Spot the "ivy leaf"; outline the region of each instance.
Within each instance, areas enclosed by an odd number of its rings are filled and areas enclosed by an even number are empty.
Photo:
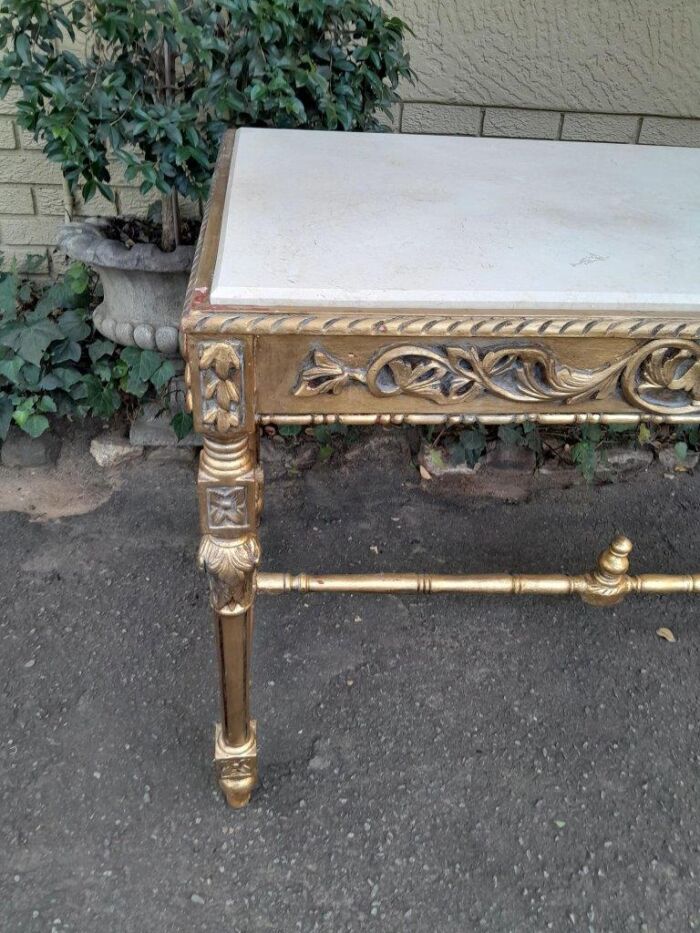
[[[90,275],[86,266],[80,262],[75,262],[70,265],[65,274],[66,279],[72,291],[77,295],[81,295],[87,292],[90,284]]]
[[[14,384],[18,382],[20,372],[24,364],[24,360],[18,356],[13,357],[0,360],[0,374]]]
[[[147,383],[153,376],[163,363],[162,357],[158,352],[150,350],[142,350],[140,357],[138,371],[139,377],[142,382]]]
[[[129,368],[138,368],[140,361],[140,357],[142,352],[139,348],[132,346],[126,346],[120,353],[120,359],[124,361]]]
[[[79,362],[82,354],[82,350],[79,343],[69,338],[65,338],[52,348],[51,353],[51,358],[53,363],[59,363],[71,361],[74,362]]]
[[[61,388],[67,391],[74,385],[81,380],[82,376],[77,369],[70,367],[58,367],[53,370],[51,374]],[[41,388],[47,388],[42,381]]]
[[[112,355],[115,349],[115,345],[112,341],[99,339],[92,342],[88,348],[88,353],[90,358],[93,363],[105,356]]]
[[[191,414],[184,412],[178,412],[171,420],[171,425],[178,439],[181,440],[187,436],[193,429],[193,419]]]
[[[37,391],[40,387],[42,376],[42,372],[40,367],[30,363],[25,363],[22,369],[21,376],[23,385],[31,391]]]
[[[148,388],[148,384],[139,378],[138,371],[130,370],[126,379],[122,381],[122,386],[125,391],[137,398],[141,398],[146,392]]]
[[[18,354],[29,362],[39,365],[44,354],[51,343],[62,338],[62,332],[53,321],[47,320],[23,328],[19,335],[17,350]]]
[[[91,334],[91,327],[85,320],[84,314],[75,309],[68,309],[63,312],[58,320],[58,326],[64,336],[74,341],[82,341]]]
[[[684,463],[687,459],[688,453],[689,448],[687,443],[683,441],[678,441],[674,446],[674,452],[676,460],[680,463]]]
[[[37,405],[37,410],[41,412],[55,413],[57,409],[56,403],[54,401],[51,396],[43,395],[40,399]]]
[[[90,374],[84,378],[85,394],[85,400],[94,415],[101,418],[109,418],[119,409],[121,400],[118,392],[111,386],[104,386],[97,376]],[[79,397],[73,393],[74,398]]]
[[[14,418],[23,431],[33,438],[38,437],[49,428],[49,422],[45,415],[32,413],[18,420],[18,412],[15,412]],[[21,415],[27,414],[22,412]]]
[[[18,288],[18,277],[13,274],[6,274],[0,282],[0,319],[8,321],[16,319],[16,312]]]
[[[150,378],[151,383],[156,389],[160,389],[167,385],[175,375],[175,370],[171,360],[165,360],[153,374]]]

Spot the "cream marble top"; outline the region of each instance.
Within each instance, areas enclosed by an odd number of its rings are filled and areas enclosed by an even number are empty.
[[[659,312],[700,311],[700,150],[608,144],[380,134],[359,134],[242,128],[236,135],[211,298],[212,305],[378,309],[549,310]]]

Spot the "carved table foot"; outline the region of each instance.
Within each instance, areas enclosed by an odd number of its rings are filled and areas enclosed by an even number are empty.
[[[258,780],[257,748],[255,722],[250,721],[250,737],[245,744],[238,746],[228,745],[224,738],[221,725],[217,723],[215,739],[215,766],[218,782],[226,798],[228,804],[233,808],[241,808],[249,802],[251,795],[257,784]]]

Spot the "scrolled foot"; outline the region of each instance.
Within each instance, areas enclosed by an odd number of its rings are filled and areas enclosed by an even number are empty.
[[[251,737],[243,746],[230,746],[225,742],[220,724],[216,726],[215,765],[218,782],[230,807],[237,809],[244,807],[250,800],[252,793],[258,782],[257,749],[255,723],[251,723]]]

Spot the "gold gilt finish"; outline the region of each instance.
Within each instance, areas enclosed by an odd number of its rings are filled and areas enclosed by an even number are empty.
[[[182,347],[186,362],[186,404],[204,441],[197,477],[201,534],[199,561],[209,577],[220,668],[221,720],[216,727],[214,761],[219,783],[231,807],[245,806],[258,780],[257,729],[250,712],[250,672],[255,594],[328,592],[577,596],[596,606],[610,606],[633,594],[700,593],[700,575],[629,574],[630,541],[620,535],[602,552],[593,571],[577,575],[504,573],[453,575],[423,573],[310,575],[261,571],[258,533],[263,487],[258,457],[257,424],[402,424],[517,423],[532,419],[544,424],[670,422],[700,422],[700,322],[697,315],[643,316],[626,314],[506,313],[339,310],[330,308],[280,309],[211,306],[209,298],[218,248],[233,141],[233,132],[224,139],[195,255],[182,324]]]
[[[645,343],[612,362],[594,369],[578,368],[562,363],[551,349],[534,346],[486,348],[467,345],[426,346],[405,344],[383,349],[370,360],[366,368],[358,368],[320,349],[314,350],[308,363],[302,368],[294,394],[303,397],[332,394],[337,395],[353,382],[366,386],[371,394],[378,397],[411,396],[429,400],[439,405],[457,402],[465,404],[484,394],[515,403],[552,402],[565,405],[621,396],[631,405],[650,412],[692,415],[700,412],[700,344],[688,340],[670,341],[662,340]]]
[[[594,571],[580,575],[548,574],[491,574],[447,575],[423,573],[314,575],[259,572],[256,578],[256,592],[277,595],[285,593],[325,593],[348,592],[384,594],[441,594],[452,593],[490,595],[562,596],[577,595],[590,604],[603,607],[617,604],[628,594],[700,593],[700,575],[669,575],[647,574],[635,576],[628,575],[629,565],[628,557],[633,545],[625,536],[617,536],[608,548],[601,553]]]

